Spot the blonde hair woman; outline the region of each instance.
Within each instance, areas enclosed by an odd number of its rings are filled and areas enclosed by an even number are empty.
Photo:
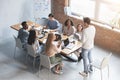
[[[50,60],[52,64],[54,63],[61,62],[61,63],[61,64],[57,65],[55,68],[55,73],[60,74],[61,74],[60,68],[61,70],[62,64],[61,66],[62,62],[62,59],[60,54],[57,53],[60,53],[61,49],[61,44],[59,41],[58,44],[55,44],[56,37],[55,34],[51,33],[49,33],[48,36],[46,43],[46,51],[45,49],[46,54],[50,57]]]

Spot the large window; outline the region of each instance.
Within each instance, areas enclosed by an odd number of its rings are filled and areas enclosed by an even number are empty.
[[[120,28],[120,0],[70,0],[70,2],[71,12],[76,13],[80,15],[89,17],[93,19],[94,20],[104,23],[111,25],[115,27]]]

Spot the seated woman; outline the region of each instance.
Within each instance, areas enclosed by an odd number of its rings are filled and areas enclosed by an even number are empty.
[[[35,52],[36,50],[36,53],[39,53],[43,51],[44,50],[43,45],[39,45],[39,42],[36,38],[36,31],[35,30],[31,30],[29,31],[28,44],[33,46]]]
[[[77,30],[75,34],[74,35],[75,38],[80,41],[82,36],[82,32],[83,28],[81,24],[78,24],[76,28],[77,28]],[[81,52],[81,48],[76,51],[79,53],[78,58],[78,62],[82,59]]]
[[[73,23],[70,19],[67,19],[64,24],[63,29],[63,34],[68,36],[73,35],[76,31],[76,30]]]
[[[77,30],[75,34],[74,33],[74,37],[78,40],[81,40],[82,33],[83,27],[82,28],[81,24],[78,24],[76,28],[77,28]]]
[[[55,71],[53,71],[57,74],[61,74],[62,62],[62,58],[60,54],[57,53],[60,53],[61,49],[61,41],[58,41],[58,45],[55,40],[56,40],[56,37],[54,33],[49,33],[48,36],[46,43],[45,53],[50,57],[51,64],[59,62],[61,63],[55,67]],[[56,46],[56,44],[57,44],[57,45]]]

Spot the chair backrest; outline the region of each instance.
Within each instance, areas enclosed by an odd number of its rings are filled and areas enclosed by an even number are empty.
[[[20,39],[13,35],[14,38],[16,43],[16,47],[19,47],[17,48],[22,49],[22,44],[20,40]]]
[[[37,56],[37,53],[34,51],[33,46],[28,44],[27,47],[27,52],[30,56],[35,57]]]
[[[60,23],[59,22],[60,27],[59,25],[58,32],[61,33],[62,33],[62,26],[64,26]]]
[[[39,24],[43,26],[46,26],[48,21],[48,19],[46,18],[42,18],[39,20]]]
[[[40,55],[40,65],[46,68],[50,69],[51,67],[51,65],[49,57],[46,55],[45,54],[45,53],[41,54]]]
[[[111,52],[108,56],[104,57],[101,63],[101,68],[103,68],[107,66],[109,62],[110,56],[111,58],[112,53]]]

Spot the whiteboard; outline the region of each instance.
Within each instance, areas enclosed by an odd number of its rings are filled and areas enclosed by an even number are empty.
[[[34,18],[36,19],[37,18],[41,18],[46,17],[47,18],[49,14],[50,12],[51,14],[51,0],[34,0],[34,6],[33,4],[34,8],[33,6],[34,11],[33,9],[34,13]]]

